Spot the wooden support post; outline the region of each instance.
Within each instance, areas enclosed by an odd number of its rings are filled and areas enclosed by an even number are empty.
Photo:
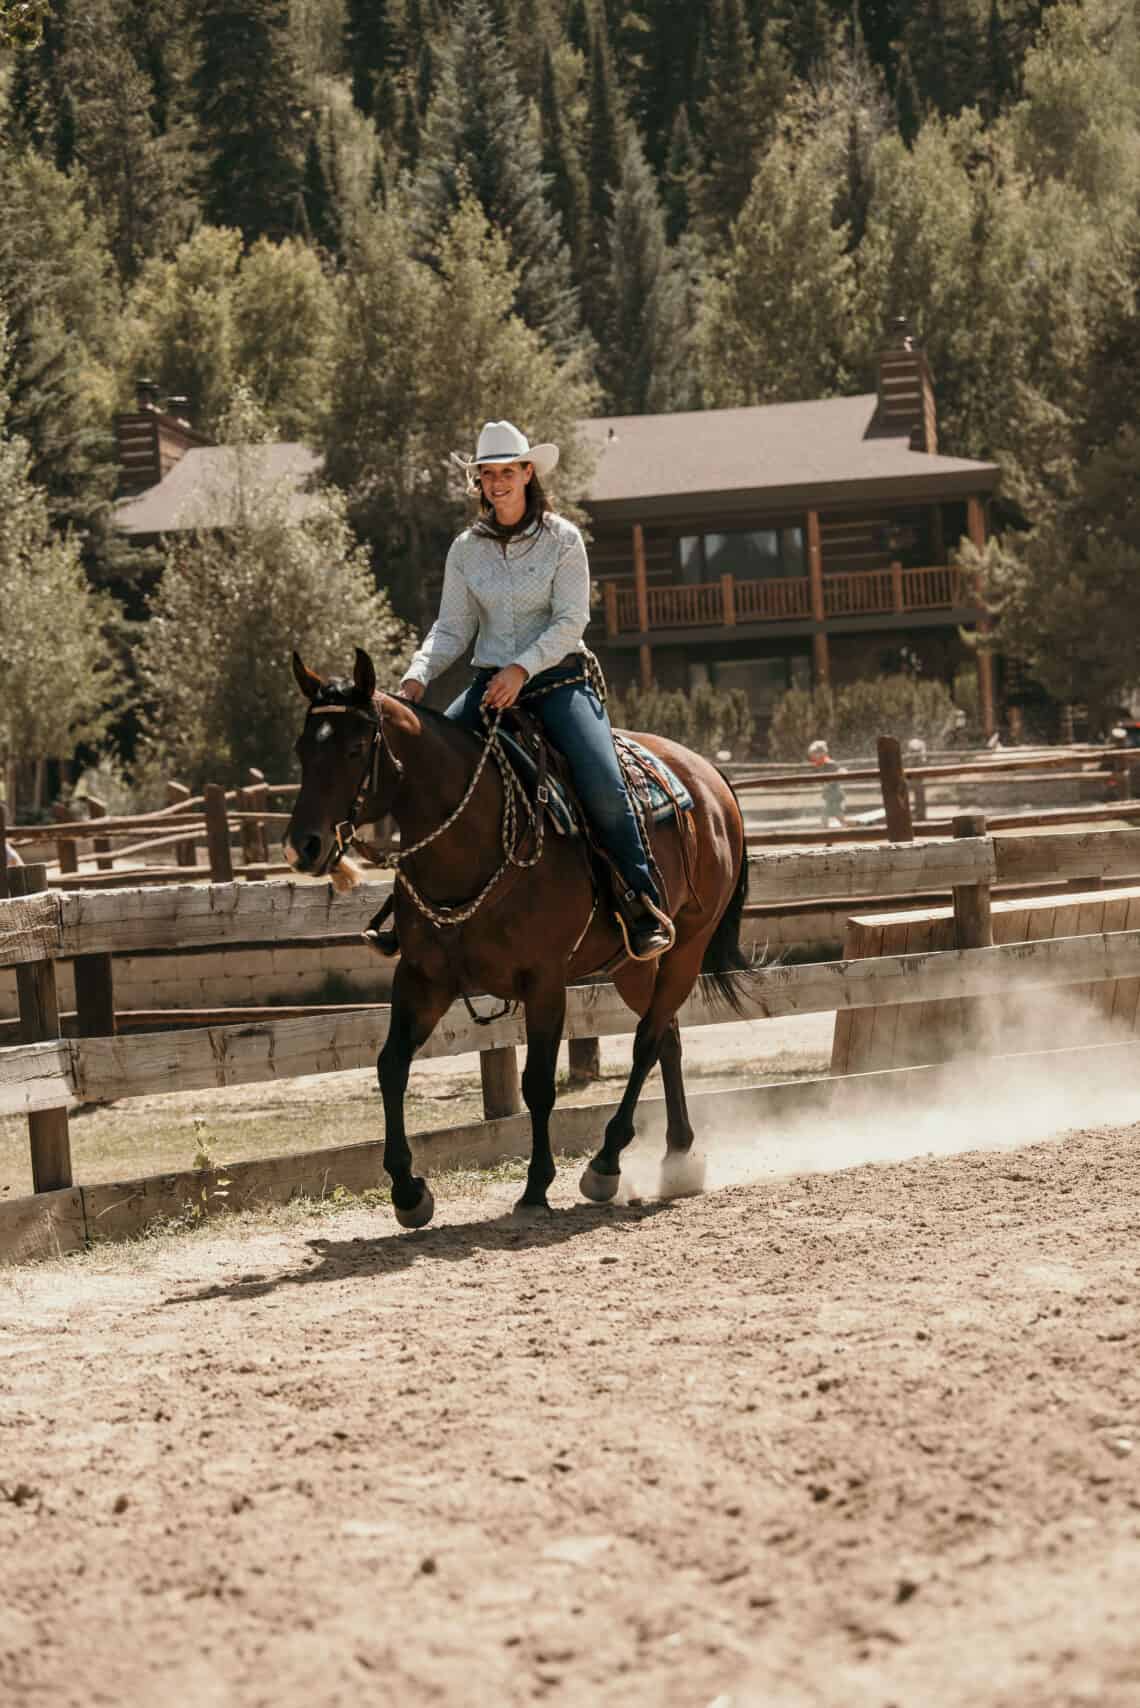
[[[647,574],[643,526],[639,523],[633,525],[633,552],[638,631],[642,638],[639,649],[640,683],[643,692],[652,688],[652,652],[648,641],[649,619]]]
[[[894,737],[880,736],[877,743],[878,764],[888,837],[893,842],[910,842],[914,840],[909,793],[898,740]]]
[[[225,790],[219,784],[207,784],[204,789],[206,829],[211,880],[216,883],[228,883],[233,881],[233,868],[231,855]]]
[[[1115,756],[1114,766],[1116,771],[1119,800],[1126,801],[1132,799],[1132,762],[1130,756],[1127,752],[1122,752]]]
[[[197,852],[193,841],[176,843],[174,851],[176,864],[185,867],[194,867],[197,863]],[[172,780],[167,782],[166,788],[167,804],[174,805],[190,798],[190,791],[187,786]]]
[[[10,896],[8,854],[8,847],[6,838],[7,822],[7,815],[5,803],[0,800],[0,900],[6,899]]]
[[[483,1051],[479,1054],[485,1119],[490,1120],[517,1114],[522,1110],[521,1085],[515,1046],[507,1046]]]
[[[724,626],[735,626],[736,621],[735,598],[735,578],[730,572],[721,575],[722,619]]]
[[[901,563],[897,561],[892,561],[890,568],[892,584],[892,601],[895,614],[901,614],[904,610],[903,573]]]
[[[70,1187],[72,1183],[68,1112],[65,1106],[30,1113],[28,1117],[34,1192],[40,1193]],[[61,1037],[54,961],[46,960],[16,967],[17,992],[21,1043],[34,1043]],[[32,895],[47,889],[46,867],[41,864],[7,869],[12,896]]]
[[[96,864],[98,870],[113,870],[113,861],[111,857],[112,845],[109,838],[96,836],[93,840],[93,846],[98,858]],[[106,803],[96,797],[89,795],[86,797],[89,816],[94,820],[107,817]]]
[[[61,874],[66,875],[77,873],[79,869],[77,842],[73,837],[62,837],[57,840],[57,858]],[[56,802],[52,808],[52,815],[57,823],[68,823],[72,815],[69,808]]]
[[[251,809],[255,812],[264,812],[268,810],[269,789],[263,772],[257,768],[251,767],[249,772],[250,780],[246,793],[251,802]],[[270,861],[265,821],[261,819],[255,819],[252,823],[253,834],[251,840],[254,862],[266,864]]]
[[[818,511],[808,510],[806,520],[807,561],[812,619],[819,627],[812,635],[814,686],[821,687],[830,685],[830,664],[828,640],[823,627],[826,615],[823,582],[821,537]]]
[[[606,633],[607,639],[615,639],[619,632],[618,599],[618,592],[616,583],[610,579],[602,583],[602,591]]]
[[[956,947],[962,949],[992,947],[994,942],[991,915],[991,891],[988,882],[968,885],[953,886],[952,891],[955,923]],[[986,836],[986,816],[981,813],[966,813],[953,818],[953,834],[955,838],[970,838]]]
[[[568,1045],[569,1081],[571,1085],[579,1086],[597,1081],[601,1077],[600,1058],[600,1042],[597,1037],[571,1038]]]
[[[992,630],[991,617],[981,603],[980,589],[975,584],[974,595],[979,608],[978,633],[982,643],[977,654],[977,671],[979,690],[979,705],[984,734],[989,738],[996,728],[993,658],[985,643]],[[975,495],[967,499],[968,537],[978,551],[984,550],[986,542],[986,527],[983,501]]]
[[[919,822],[925,822],[927,818],[926,784],[924,778],[916,777],[911,781],[910,786],[912,805],[912,817]]]

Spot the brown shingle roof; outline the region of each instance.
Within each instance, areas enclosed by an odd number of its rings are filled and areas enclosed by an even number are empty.
[[[842,502],[866,497],[947,498],[988,491],[997,484],[998,468],[993,464],[911,450],[908,437],[871,432],[878,400],[874,393],[846,398],[662,415],[605,418],[582,423],[583,433],[598,456],[585,503],[596,518],[660,514],[667,512]]]
[[[213,446],[190,449],[163,480],[137,496],[120,502],[115,509],[115,527],[138,537],[234,526],[239,514],[239,455],[248,459],[243,478],[261,496],[279,486],[287,493],[290,519],[298,520],[311,510],[315,501],[311,489],[323,463],[319,455],[299,442],[244,447]]]

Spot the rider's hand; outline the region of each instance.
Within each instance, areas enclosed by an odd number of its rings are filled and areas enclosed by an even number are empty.
[[[516,663],[499,670],[492,679],[484,695],[484,703],[493,710],[505,709],[514,704],[528,678],[528,672]]]
[[[397,692],[397,696],[413,703],[421,701],[425,692],[425,686],[417,679],[409,677],[402,681]]]

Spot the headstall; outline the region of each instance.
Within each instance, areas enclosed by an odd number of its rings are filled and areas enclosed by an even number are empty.
[[[386,753],[398,778],[403,776],[404,766],[385,741],[382,705],[378,706],[376,717],[362,708],[350,705],[334,704],[310,707],[307,717],[323,718],[332,715],[350,714],[359,717],[371,727],[372,737],[364,768],[347,817],[334,826],[335,845],[320,875],[330,874],[348,852],[356,838],[362,809],[369,795],[378,792],[380,767]]]

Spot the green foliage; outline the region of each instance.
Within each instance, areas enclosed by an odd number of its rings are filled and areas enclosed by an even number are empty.
[[[778,139],[763,158],[733,234],[723,273],[707,285],[696,336],[698,369],[704,404],[714,407],[799,400],[842,392],[848,381],[850,321],[855,285],[846,227],[835,224],[832,211],[841,139],[799,122]]]
[[[127,401],[135,375],[145,372],[155,379],[162,394],[187,396],[190,417],[205,433],[215,433],[234,387],[241,382],[252,389],[277,433],[290,439],[315,437],[328,394],[337,316],[337,289],[311,248],[295,238],[276,245],[262,240],[244,253],[240,232],[204,226],[178,248],[172,259],[149,262],[128,297],[120,372],[120,396]]]
[[[942,682],[901,674],[857,681],[838,688],[791,689],[776,703],[769,729],[769,754],[775,759],[791,763],[805,762],[809,744],[818,738],[827,741],[833,759],[847,759],[874,755],[879,735],[895,736],[902,744],[917,737],[931,747],[943,745],[956,724],[956,707],[951,695]]]
[[[7,399],[0,380],[0,606],[0,676],[5,688],[0,700],[0,763],[20,763],[69,754],[79,740],[98,742],[105,730],[117,697],[106,630],[111,618],[111,600],[90,590],[81,564],[78,538],[53,532],[46,494],[33,482],[28,445],[9,429]],[[7,332],[0,318],[0,376],[7,351]]]
[[[610,694],[607,708],[613,726],[634,733],[656,734],[689,747],[694,745],[696,727],[692,697],[682,690],[666,690],[654,685],[645,691],[633,683],[623,695]]]
[[[289,25],[289,0],[201,0],[198,16],[200,54],[193,80],[201,147],[205,157],[204,194],[206,216],[214,225],[236,227],[250,242],[261,236],[279,238],[297,230],[306,137],[303,92]]]
[[[964,543],[957,555],[969,573],[980,575],[987,602],[999,617],[1001,644],[1027,665],[1034,678],[1059,701],[1087,703],[1095,725],[1102,711],[1127,698],[1140,680],[1140,618],[1135,593],[1140,567],[1140,515],[1136,502],[1140,470],[1140,437],[1134,428],[1123,428],[1116,439],[1094,451],[1076,476],[1073,492],[1028,533],[990,541],[982,554]]]
[[[226,424],[239,462],[238,490],[256,497],[243,507],[239,524],[223,533],[197,534],[171,545],[140,648],[139,671],[147,704],[144,726],[146,760],[196,787],[208,780],[235,782],[254,764],[273,777],[292,775],[300,707],[289,663],[295,648],[322,674],[344,674],[357,644],[368,647],[384,681],[397,682],[413,648],[409,633],[393,616],[387,598],[375,588],[365,550],[353,539],[339,494],[328,489],[300,522],[292,512],[289,491],[268,492],[258,471],[257,412],[248,394],[237,394],[235,416]]]
[[[466,506],[449,453],[472,446],[483,419],[508,417],[534,437],[552,438],[562,447],[556,490],[564,503],[577,498],[587,473],[576,423],[591,412],[597,398],[580,359],[560,362],[535,332],[510,312],[517,278],[506,240],[489,226],[479,204],[470,198],[459,206],[428,264],[412,258],[406,244],[407,212],[399,196],[358,222],[348,256],[348,280],[335,355],[333,394],[326,441],[329,474],[350,496],[353,517],[370,542],[398,608],[425,629],[434,613],[435,586],[425,578],[442,564],[448,541],[462,523]],[[458,352],[457,360],[439,360],[443,350]]]

